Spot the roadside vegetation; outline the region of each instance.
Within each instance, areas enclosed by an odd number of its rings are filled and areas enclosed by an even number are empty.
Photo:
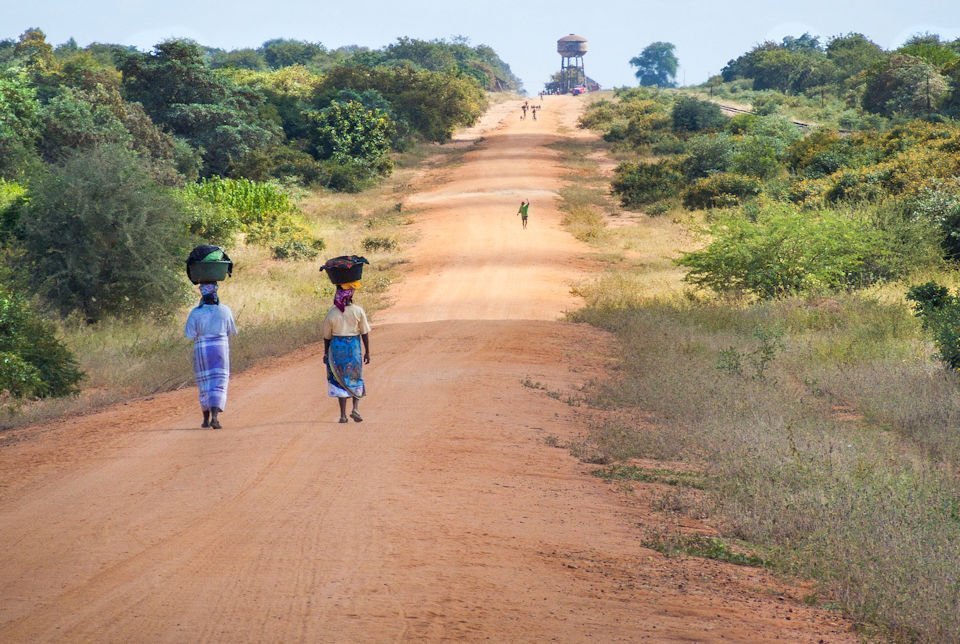
[[[625,89],[592,104],[580,123],[598,133],[619,165],[611,172],[610,195],[621,207],[599,206],[603,223],[588,236],[611,266],[604,276],[580,289],[587,306],[570,317],[615,333],[623,356],[615,379],[594,383],[584,397],[601,409],[600,419],[570,450],[582,460],[605,466],[597,475],[622,482],[643,481],[663,486],[660,510],[705,518],[721,532],[719,539],[685,532],[646,535],[648,545],[664,552],[713,557],[815,579],[820,585],[809,601],[838,607],[862,625],[864,635],[901,641],[955,642],[960,629],[960,399],[956,227],[960,211],[960,124],[956,123],[960,43],[944,43],[934,36],[915,37],[897,52],[887,52],[852,34],[823,45],[808,36],[760,46],[728,64],[719,78],[696,90]],[[643,230],[672,230],[674,278],[660,265],[643,261]],[[707,98],[735,94],[754,112],[728,118]],[[598,172],[576,171],[581,194],[604,184]],[[928,104],[925,84],[909,82],[916,67],[936,75]],[[788,72],[801,62],[822,64],[822,75],[805,77]],[[823,124],[813,129],[792,124],[800,116]],[[841,101],[833,116],[812,109]],[[800,101],[812,108],[808,115],[791,111]],[[650,459],[684,466],[649,467]]]
[[[371,261],[360,296],[371,313],[380,308],[409,239],[402,226],[410,213],[401,208],[416,164],[427,156],[444,153],[455,129],[475,123],[495,91],[518,91],[520,82],[491,48],[461,39],[429,41],[404,38],[378,51],[354,47],[330,50],[317,43],[280,39],[249,49],[222,52],[188,40],[167,40],[148,52],[112,44],[50,44],[41,30],[31,28],[15,39],[0,40],[0,394],[1,427],[93,408],[100,404],[179,387],[189,382],[188,348],[180,324],[195,300],[184,270],[188,250],[201,242],[221,245],[235,262],[234,276],[223,285],[223,300],[232,307],[242,330],[231,351],[237,370],[319,339],[317,319],[333,291],[317,269],[322,255],[365,254]]]

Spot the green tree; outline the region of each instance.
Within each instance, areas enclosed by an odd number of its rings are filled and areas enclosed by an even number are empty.
[[[23,297],[0,286],[0,400],[7,396],[15,399],[57,397],[73,394],[78,391],[77,385],[83,376],[72,354],[57,337],[54,326],[44,320],[31,309]]]
[[[862,34],[858,33],[850,33],[845,35],[837,36],[829,40],[826,47],[827,58],[832,62],[836,71],[836,81],[842,83],[848,82],[880,62],[887,55],[882,48]]]
[[[233,164],[250,152],[272,146],[280,139],[279,125],[262,116],[263,96],[248,88],[238,88],[225,77],[217,74],[206,63],[202,49],[194,42],[182,40],[171,40],[157,45],[153,53],[145,54],[137,52],[122,54],[120,68],[123,74],[123,92],[128,100],[140,102],[153,120],[201,151],[204,161],[204,174],[227,174]]]
[[[136,153],[122,146],[108,145],[75,152],[32,179],[29,201],[19,223],[18,238],[25,251],[26,273],[34,289],[64,312],[78,311],[88,320],[95,321],[112,314],[159,314],[170,311],[183,293],[182,263],[193,241],[187,232],[188,216],[170,190],[157,185]]]
[[[40,134],[42,125],[41,106],[36,96],[36,91],[23,71],[15,69],[0,70],[0,178],[13,178],[22,172],[25,160],[35,156],[34,147]]]
[[[307,65],[316,58],[325,54],[326,50],[323,45],[292,39],[273,39],[263,43],[259,51],[268,66],[273,69],[277,69],[294,65]]]
[[[936,67],[920,58],[903,54],[894,54],[868,72],[865,92],[862,99],[862,105],[865,110],[886,116],[900,115],[910,117],[916,117],[930,114],[938,109],[941,102],[947,95],[949,88],[947,79],[937,71]]]
[[[673,108],[671,115],[674,129],[679,132],[698,132],[708,130],[720,130],[727,122],[719,106],[714,103],[702,100],[692,96],[683,96],[678,99]]]
[[[678,60],[674,52],[675,47],[672,43],[659,41],[650,44],[638,55],[630,60],[630,65],[636,68],[635,75],[641,86],[676,87],[675,79],[678,67]]]

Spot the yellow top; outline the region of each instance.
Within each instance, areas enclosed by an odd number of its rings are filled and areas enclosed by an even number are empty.
[[[363,283],[359,280],[347,283],[339,284],[342,289],[359,289]]]
[[[351,304],[342,312],[334,306],[330,308],[322,324],[323,337],[328,340],[335,336],[352,336],[368,334],[371,329],[364,310],[359,305]]]

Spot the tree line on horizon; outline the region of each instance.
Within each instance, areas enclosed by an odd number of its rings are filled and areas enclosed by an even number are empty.
[[[724,65],[719,74],[713,76],[704,84],[712,90],[724,84],[737,84],[746,89],[816,97],[823,101],[828,98],[843,100],[848,106],[886,117],[960,116],[960,38],[950,41],[932,33],[916,34],[895,50],[887,50],[860,33],[852,32],[823,40],[806,32],[799,36],[786,36],[780,42],[764,41]],[[630,61],[640,86],[675,87],[678,64],[674,44],[667,42],[653,42]]]
[[[15,39],[0,39],[0,408],[12,400],[74,393],[81,374],[46,319],[69,315],[89,324],[108,318],[167,315],[186,296],[181,264],[189,248],[201,241],[229,245],[243,235],[244,243],[268,246],[277,260],[315,257],[324,240],[313,238],[288,193],[293,186],[356,193],[392,173],[394,155],[419,142],[446,143],[457,128],[474,123],[487,107],[487,91],[519,91],[521,83],[490,46],[471,46],[466,39],[424,41],[405,37],[377,51],[355,46],[333,49],[300,40],[273,39],[256,48],[221,50],[186,39],[165,40],[149,51],[107,43],[51,45],[42,30],[32,27]]]

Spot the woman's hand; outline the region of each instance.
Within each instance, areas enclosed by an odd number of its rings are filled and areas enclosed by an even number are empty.
[[[323,362],[324,364],[328,364],[328,355],[325,353],[323,356]]]
[[[363,363],[365,364],[369,364],[370,362],[370,356],[369,352],[365,352],[363,358]]]

